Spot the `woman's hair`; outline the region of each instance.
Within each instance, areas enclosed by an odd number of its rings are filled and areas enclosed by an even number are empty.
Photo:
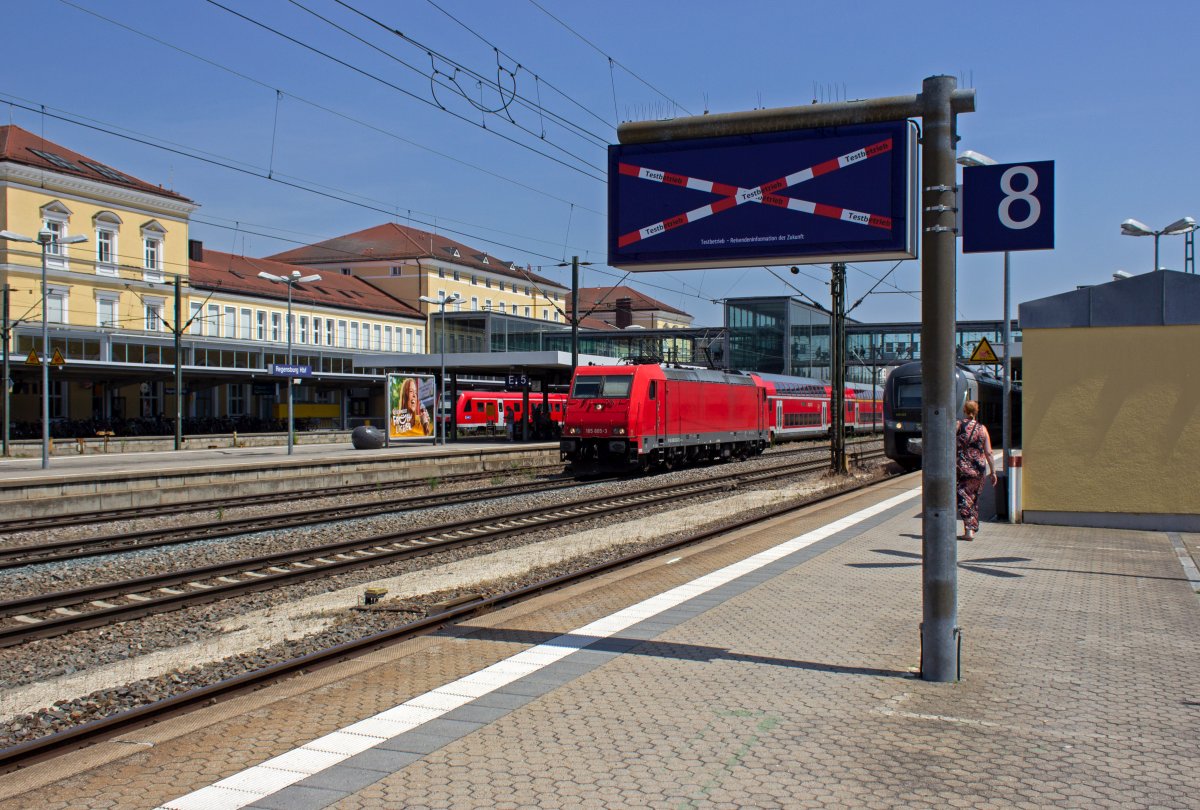
[[[978,403],[973,400],[967,400],[962,408],[965,415],[971,418],[975,418],[978,415],[979,409]]]

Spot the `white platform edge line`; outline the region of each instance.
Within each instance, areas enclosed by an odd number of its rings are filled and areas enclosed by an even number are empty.
[[[543,644],[515,654],[509,658],[358,722],[377,719],[397,722],[382,715],[403,709],[435,693],[445,698],[461,698],[463,706],[473,699],[454,694],[454,685],[462,682],[479,685],[478,677],[490,671],[498,683],[490,692],[566,657],[562,656],[543,662],[527,662],[519,657],[527,653],[555,653],[564,650],[561,640],[579,636],[593,636],[596,640],[609,637],[622,630],[725,584],[914,498],[921,491],[917,488],[892,497],[776,546],[631,606]],[[179,810],[198,806],[194,803],[201,791],[208,791],[236,778],[240,782],[258,769],[279,773],[263,763],[246,769],[211,785],[169,801],[155,810]],[[317,745],[322,740],[337,740],[337,735],[356,736],[343,730],[336,730],[300,747],[323,751]],[[242,804],[220,804],[233,810],[250,805],[269,794],[247,793]],[[434,714],[420,723],[436,719],[459,706],[443,709],[419,707]],[[331,767],[361,751],[341,755],[343,759],[326,766]],[[566,646],[570,653],[582,648],[572,643]],[[287,756],[287,752],[271,759]],[[753,561],[753,568],[745,567]],[[363,741],[371,738],[357,737]]]

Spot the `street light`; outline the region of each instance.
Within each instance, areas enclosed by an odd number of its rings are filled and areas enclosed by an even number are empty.
[[[292,348],[292,289],[298,285],[322,280],[318,273],[302,277],[299,270],[293,270],[289,276],[281,276],[265,272],[258,272],[259,277],[273,282],[285,284],[288,290],[286,327],[289,367],[293,365]],[[293,391],[294,379],[289,377],[287,383],[287,454],[292,456],[294,447],[293,414]]]
[[[41,272],[42,322],[42,469],[49,469],[49,389],[49,343],[47,313],[47,255],[51,245],[57,246],[85,242],[88,237],[81,235],[72,236],[56,239],[48,228],[44,228],[38,232],[36,239],[7,231],[0,231],[0,238],[11,241],[40,244],[42,257]]]
[[[438,305],[440,309],[441,337],[439,343],[441,364],[441,387],[445,389],[445,308],[447,304],[456,302],[464,298],[456,292],[448,296],[443,294],[436,298],[429,296],[420,296],[419,300],[425,303]],[[445,405],[445,391],[441,389],[438,393],[438,405],[435,411],[438,415],[437,423],[440,427],[441,445],[446,445],[446,427],[447,415]]]
[[[1006,480],[1011,466],[1011,439],[1012,427],[1011,404],[1011,390],[1010,301],[1010,251],[1005,251],[1003,255],[1003,307],[1002,340],[1004,346],[1002,392],[1002,451]],[[964,167],[996,165],[997,161],[984,154],[965,149],[955,160]],[[1007,510],[1009,522],[1014,522],[1015,503],[1013,495],[1012,482],[1008,480],[1008,506]]]
[[[1180,235],[1189,233],[1197,229],[1197,223],[1192,217],[1186,216],[1168,225],[1163,229],[1155,231],[1139,221],[1132,219],[1128,219],[1121,223],[1121,234],[1129,236],[1154,236],[1154,271],[1159,270],[1159,238],[1163,235]]]

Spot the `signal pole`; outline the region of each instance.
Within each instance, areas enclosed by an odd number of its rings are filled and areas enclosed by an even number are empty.
[[[831,265],[831,367],[831,465],[833,473],[844,475],[849,473],[845,442],[846,429],[845,420],[846,355],[845,328],[845,305],[846,263],[836,262]]]

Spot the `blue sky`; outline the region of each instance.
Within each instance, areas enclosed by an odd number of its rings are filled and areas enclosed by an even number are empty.
[[[213,248],[259,256],[392,220],[439,231],[567,283],[570,274],[553,266],[574,254],[595,263],[583,276],[589,287],[614,283],[625,274],[606,266],[606,145],[620,121],[917,93],[925,76],[948,73],[977,91],[977,112],[960,117],[961,149],[973,149],[1004,162],[1056,161],[1056,250],[1013,254],[1012,291],[1017,302],[1107,281],[1114,271],[1148,272],[1153,266],[1153,239],[1121,237],[1118,224],[1131,216],[1157,229],[1185,215],[1200,216],[1200,158],[1196,96],[1195,18],[1164,2],[921,3],[919,13],[906,4],[807,2],[596,2],[415,0],[219,0],[224,6],[311,45],[302,48],[206,0],[6,0],[3,13],[10,32],[0,79],[0,122],[15,123],[145,180],[168,186],[200,203],[191,232]],[[721,323],[719,300],[729,296],[788,294],[787,284],[761,268],[634,274],[625,282],[695,315],[701,326]],[[959,318],[995,318],[1000,316],[1001,256],[983,254],[958,259]],[[919,320],[919,266],[903,262],[853,314],[865,321]],[[447,60],[494,79],[497,75],[531,105],[509,104],[513,120],[477,109],[502,107],[497,96]],[[24,109],[46,110],[239,167],[243,173]],[[776,267],[779,276],[825,304],[828,268],[808,265],[798,277]],[[853,263],[848,300],[860,298],[894,263]],[[1182,270],[1184,239],[1162,237],[1160,265]],[[431,94],[431,67],[477,103],[443,89]],[[84,8],[209,61],[200,60],[80,10]],[[306,8],[349,30],[367,45],[307,13]],[[403,38],[355,13],[356,9],[403,33]],[[321,196],[286,184],[297,184],[362,204]]]

